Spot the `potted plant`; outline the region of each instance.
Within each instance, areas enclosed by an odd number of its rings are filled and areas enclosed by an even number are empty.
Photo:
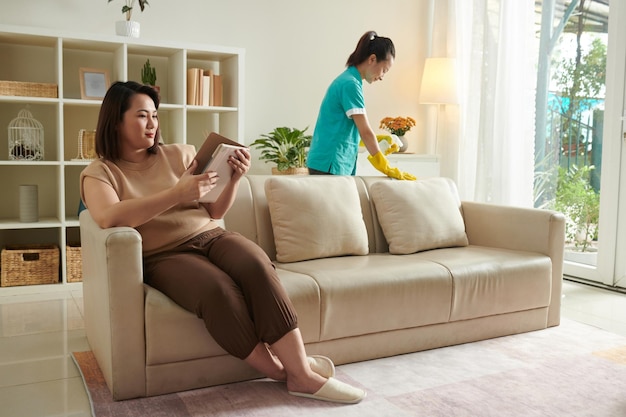
[[[597,227],[599,218],[600,196],[591,186],[589,181],[591,172],[595,167],[587,166],[578,167],[574,165],[568,170],[560,166],[559,170],[555,204],[555,209],[563,213],[566,217],[566,241],[573,244],[577,251],[584,252],[593,250],[592,245],[597,239]]]
[[[271,169],[273,174],[307,174],[306,159],[311,142],[312,136],[304,134],[308,127],[302,130],[285,127],[278,127],[268,134],[264,134],[250,145],[262,150],[260,158],[266,162],[272,162],[277,165]]]
[[[379,127],[389,132],[393,135],[396,135],[403,146],[399,150],[399,152],[405,152],[408,147],[408,142],[404,136],[410,129],[416,125],[416,121],[410,117],[384,117],[380,122]]]
[[[157,92],[160,92],[160,88],[156,84],[156,78],[157,80],[156,72],[156,68],[152,67],[148,58],[141,70],[141,79],[143,84],[152,86]]]
[[[145,10],[145,6],[149,5],[147,0],[124,0],[123,2],[124,4],[121,10],[125,16],[125,20],[120,21],[116,22],[116,33],[117,35],[133,37],[139,37],[140,31],[140,27],[139,22],[133,21],[131,20],[133,8],[137,1],[142,12]],[[107,0],[108,4],[114,0]]]

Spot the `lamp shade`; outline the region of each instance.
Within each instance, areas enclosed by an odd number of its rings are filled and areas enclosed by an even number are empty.
[[[454,104],[458,103],[456,65],[456,60],[452,58],[427,58],[425,64],[421,85],[419,100],[421,104]]]

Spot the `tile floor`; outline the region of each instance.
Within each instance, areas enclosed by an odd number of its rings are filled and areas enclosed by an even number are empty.
[[[0,417],[91,416],[89,402],[79,373],[70,356],[71,351],[81,351],[89,349],[84,330],[82,304],[82,293],[78,291],[60,292],[22,296],[2,296],[0,291]],[[626,295],[565,280],[563,294],[562,312],[564,317],[589,324],[626,336]]]

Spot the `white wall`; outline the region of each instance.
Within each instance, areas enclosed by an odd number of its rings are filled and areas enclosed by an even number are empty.
[[[321,100],[329,83],[343,70],[348,55],[353,51],[360,36],[367,30],[376,30],[379,35],[391,37],[396,47],[396,63],[384,80],[364,87],[368,115],[373,128],[378,131],[378,121],[386,116],[413,116],[419,124],[407,135],[412,141],[411,150],[421,151],[426,111],[417,101],[424,58],[428,47],[428,0],[318,0],[312,1],[290,0],[149,0],[150,6],[141,14],[137,5],[133,18],[141,23],[141,37],[152,41],[165,40],[185,42],[197,42],[246,48],[245,111],[245,138],[248,143],[279,126],[302,128],[309,126],[308,132],[312,134]],[[0,23],[15,25],[51,28],[76,33],[114,34],[114,21],[122,19],[121,8],[124,1],[88,0],[31,0],[27,2],[0,0]],[[258,163],[254,172],[269,170],[269,165]]]

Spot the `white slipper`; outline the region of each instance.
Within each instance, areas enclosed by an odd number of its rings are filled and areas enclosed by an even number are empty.
[[[319,355],[311,355],[307,356],[307,360],[310,366],[312,371],[321,376],[325,378],[335,377],[335,367],[331,359],[327,357]]]
[[[336,379],[331,377],[327,381],[318,391],[312,394],[289,391],[289,394],[296,396],[312,399],[345,404],[355,404],[361,401],[367,394],[365,391],[342,382]]]

